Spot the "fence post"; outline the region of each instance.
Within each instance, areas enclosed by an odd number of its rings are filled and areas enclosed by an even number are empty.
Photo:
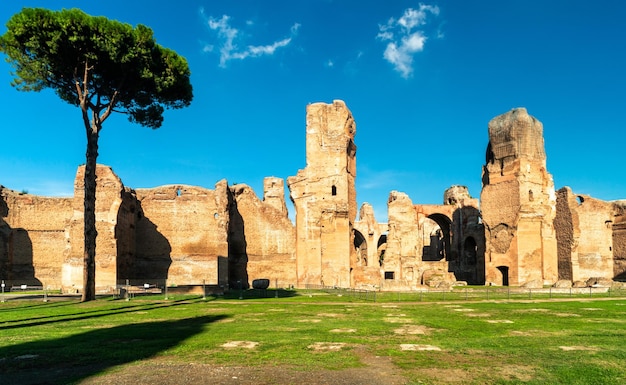
[[[45,283],[42,283],[43,291],[44,291],[44,295],[43,302],[48,302],[47,292],[46,288]]]
[[[167,278],[164,283],[165,298],[163,299],[168,300],[168,295],[167,282]]]
[[[4,293],[5,289],[5,282],[6,281],[2,280],[0,285],[1,287],[2,297],[1,295],[0,302],[4,303],[5,301],[5,297]]]

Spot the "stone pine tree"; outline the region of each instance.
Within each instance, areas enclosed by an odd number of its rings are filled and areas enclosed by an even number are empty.
[[[13,86],[22,91],[39,91],[49,87],[64,101],[79,107],[86,132],[87,144],[84,185],[84,272],[82,302],[95,299],[95,272],[96,230],[95,211],[96,189],[96,161],[98,153],[98,140],[104,121],[115,112],[126,114],[131,122],[152,128],[159,128],[163,121],[164,108],[181,108],[189,105],[193,97],[188,65],[185,59],[173,51],[157,44],[150,28],[140,25],[136,27],[103,17],[91,16],[78,9],[55,11],[38,8],[25,8],[7,21],[7,31],[0,38],[0,50],[6,55],[6,59],[13,67]]]

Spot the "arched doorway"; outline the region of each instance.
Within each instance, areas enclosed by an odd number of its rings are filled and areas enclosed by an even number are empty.
[[[433,260],[438,261],[444,259],[448,262],[451,258],[450,247],[452,234],[451,233],[451,225],[452,221],[445,214],[436,213],[428,216],[427,218],[434,222],[439,228],[434,227],[430,230],[429,237],[430,246],[428,250],[424,247],[423,261]]]
[[[377,243],[377,252],[379,265],[382,266],[384,262],[385,255],[387,244],[387,234],[382,234],[379,238],[379,239]]]
[[[501,279],[502,286],[509,286],[509,267],[507,266],[498,266],[497,268],[500,272],[502,276],[502,281]]]
[[[354,230],[354,247],[356,251],[356,255],[357,259],[356,262],[357,266],[368,266],[367,243],[365,238],[361,232],[355,229]]]

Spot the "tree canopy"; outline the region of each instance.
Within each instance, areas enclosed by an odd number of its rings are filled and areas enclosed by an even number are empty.
[[[186,60],[175,52],[156,43],[151,29],[140,24],[136,27],[100,16],[91,16],[78,9],[55,11],[38,8],[25,8],[19,13],[14,15],[7,23],[7,31],[0,39],[0,48],[14,68],[14,86],[21,91],[37,91],[47,88],[53,89],[61,99],[71,104],[89,108],[93,113],[92,118],[103,121],[114,111],[128,114],[130,121],[152,128],[158,128],[162,125],[164,108],[180,108],[189,105],[192,99],[192,88],[189,80],[190,72]]]

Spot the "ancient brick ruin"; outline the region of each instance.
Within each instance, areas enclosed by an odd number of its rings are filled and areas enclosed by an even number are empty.
[[[494,118],[488,125],[489,134],[480,200],[471,197],[465,186],[453,186],[444,192],[442,205],[415,205],[407,194],[391,190],[388,200],[388,223],[378,223],[369,204],[357,208],[355,120],[343,101],[336,101],[330,104],[316,103],[306,107],[306,166],[286,181],[296,212],[294,225],[288,216],[283,179],[271,177],[265,179],[262,200],[246,185],[218,181],[213,190],[194,186],[172,185],[146,189],[128,189],[110,167],[98,165],[96,212],[97,222],[96,285],[99,292],[109,291],[126,282],[179,286],[207,284],[228,288],[248,288],[254,279],[269,279],[273,287],[303,287],[317,285],[388,290],[414,290],[423,287],[447,287],[456,283],[507,285],[535,287],[557,284],[584,286],[626,279],[626,201],[608,202],[576,194],[566,187],[556,191],[546,165],[542,124],[520,107]],[[10,283],[60,288],[67,293],[82,290],[83,246],[83,167],[78,168],[72,198],[49,198],[20,193],[0,186],[0,278]]]

